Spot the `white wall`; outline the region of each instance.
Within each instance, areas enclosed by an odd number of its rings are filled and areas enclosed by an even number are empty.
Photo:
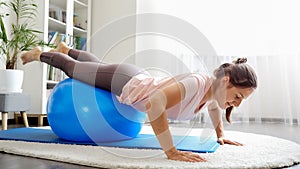
[[[122,24],[122,19],[135,14],[136,12],[136,0],[92,0],[92,8],[91,39],[90,43],[91,47],[91,52],[97,56],[103,59],[105,62],[116,63],[124,62],[125,59],[127,63],[128,62],[134,62],[134,57],[130,56],[135,54],[135,37],[126,37],[122,36],[122,33],[126,34],[127,33],[122,31],[135,32],[135,21],[133,21],[128,24]],[[114,27],[115,24],[120,24],[120,27]]]
[[[296,0],[242,0],[244,1],[236,0],[209,0],[190,0],[186,1],[182,0],[166,0],[162,1],[158,0],[139,0],[137,8],[138,13],[159,13],[168,14],[182,19],[197,27],[208,39],[212,44],[219,55],[263,55],[278,54],[278,52],[293,52],[299,53],[300,33],[300,22],[298,22],[300,14],[299,8],[300,6],[300,1]]]

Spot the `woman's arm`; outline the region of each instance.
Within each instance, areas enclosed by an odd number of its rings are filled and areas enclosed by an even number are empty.
[[[222,117],[221,111],[216,102],[212,102],[208,107],[208,111],[212,122],[215,129],[218,140],[218,141],[221,145],[228,144],[240,146],[244,145],[238,142],[234,141],[233,141],[226,139],[225,139],[224,135],[224,131]]]
[[[218,138],[224,137],[223,126],[222,115],[220,109],[215,101],[213,101],[208,107],[208,109],[209,115],[215,129],[217,137]]]
[[[196,162],[207,161],[196,154],[189,152],[185,152],[179,151],[175,148],[169,128],[167,118],[166,109],[173,106],[178,103],[184,98],[185,94],[184,86],[180,83],[173,83],[173,84],[161,90],[156,92],[150,96],[149,101],[146,105],[148,115],[151,125],[162,148],[166,155],[167,155],[168,159],[175,160],[183,161]]]

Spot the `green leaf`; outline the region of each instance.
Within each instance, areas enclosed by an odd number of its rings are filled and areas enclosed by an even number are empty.
[[[0,37],[3,41],[5,44],[9,42],[8,41],[5,27],[2,17],[0,17],[0,23],[1,33],[0,31],[1,35],[0,33],[1,36]]]

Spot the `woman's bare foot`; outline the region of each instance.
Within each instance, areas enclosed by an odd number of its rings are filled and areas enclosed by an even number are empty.
[[[70,49],[71,48],[67,46],[64,42],[60,42],[56,48],[49,51],[50,52],[58,52],[66,54],[68,54],[68,53]]]
[[[22,61],[24,65],[27,63],[34,61],[40,61],[40,56],[42,52],[41,48],[38,46],[34,48],[33,49],[22,54],[21,57]]]

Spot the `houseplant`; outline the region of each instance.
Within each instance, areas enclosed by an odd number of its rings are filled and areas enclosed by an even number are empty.
[[[5,60],[6,70],[1,70],[0,77],[0,93],[2,89],[3,90],[11,91],[12,92],[20,90],[18,89],[12,89],[13,86],[17,85],[14,80],[21,81],[20,89],[22,85],[23,75],[23,71],[19,70],[15,70],[18,57],[22,51],[30,50],[33,47],[43,44],[43,41],[39,40],[38,35],[43,32],[35,29],[32,29],[35,18],[36,20],[38,6],[36,4],[34,0],[5,0],[7,1],[0,0],[0,8],[2,8],[0,14],[0,54],[1,60]],[[5,19],[9,20],[12,24],[5,24]],[[21,77],[14,78],[14,73]],[[2,11],[5,11],[4,14]],[[11,79],[4,79],[9,78]]]

